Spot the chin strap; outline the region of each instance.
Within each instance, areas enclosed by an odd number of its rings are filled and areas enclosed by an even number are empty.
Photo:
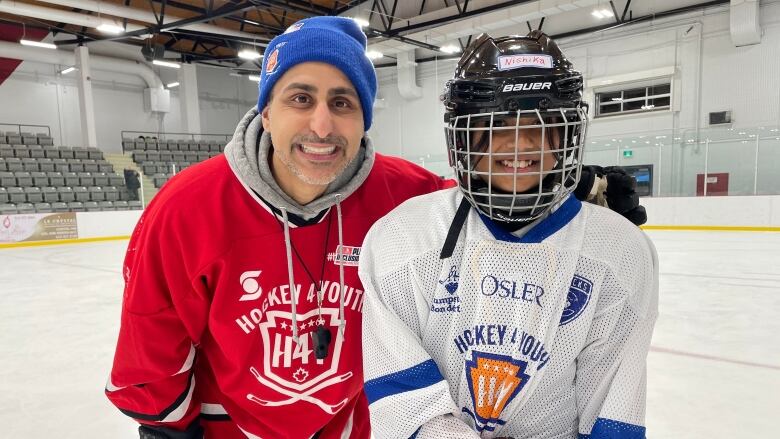
[[[452,256],[455,247],[457,243],[458,238],[469,212],[471,205],[465,197],[463,197],[454,217],[449,230],[443,247],[440,254],[440,259],[446,259]]]

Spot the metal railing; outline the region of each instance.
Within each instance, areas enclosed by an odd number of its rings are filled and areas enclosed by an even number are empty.
[[[780,126],[758,126],[746,128],[716,128],[654,131],[628,135],[588,137],[583,159],[585,164],[607,166],[620,165],[632,171],[641,170],[641,175],[635,173],[647,196],[666,197],[705,196],[780,195]],[[406,157],[431,171],[449,178],[452,174],[442,144],[442,154]]]
[[[38,134],[38,132],[23,131],[23,128],[41,128],[46,130],[46,135],[51,138],[51,130],[49,126],[43,125],[20,124],[6,123],[0,123],[0,132],[5,132],[6,134],[10,132],[4,127],[15,127],[14,129],[21,137],[22,133]]]
[[[212,140],[219,141],[228,141],[232,138],[232,134],[214,133],[206,133],[198,134],[188,133],[166,132],[136,131],[130,130],[121,130],[122,152],[125,153],[124,141],[136,141],[142,138],[145,140],[164,141],[181,140],[204,141]]]

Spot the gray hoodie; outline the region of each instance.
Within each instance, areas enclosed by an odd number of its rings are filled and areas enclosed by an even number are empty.
[[[372,143],[366,134],[363,139],[363,146],[341,175],[327,187],[323,195],[304,206],[297,203],[281,189],[273,177],[269,164],[269,156],[272,147],[270,134],[263,131],[261,114],[254,108],[246,113],[236,128],[233,138],[225,147],[225,154],[228,162],[241,181],[254,191],[263,199],[277,209],[284,210],[307,220],[316,216],[324,210],[335,205],[338,199],[344,199],[351,195],[366,179],[373,165],[375,157]]]
[[[239,179],[272,207],[282,212],[281,218],[277,217],[283,224],[285,238],[286,256],[290,290],[295,291],[293,269],[292,243],[290,238],[288,212],[306,220],[312,219],[325,210],[335,205],[337,210],[339,249],[343,246],[342,219],[340,201],[348,197],[363,184],[371,170],[375,157],[372,143],[366,134],[356,157],[350,162],[345,170],[328,186],[322,196],[305,205],[300,205],[282,190],[273,177],[269,163],[272,146],[270,134],[263,131],[261,113],[254,107],[246,113],[236,128],[233,138],[225,147],[225,156],[230,166]],[[296,308],[296,300],[291,300],[293,337],[298,343]],[[344,297],[340,294],[340,329],[343,334],[344,322]],[[340,291],[344,291],[344,280],[343,265],[339,265],[340,273]],[[318,306],[321,306],[323,291],[318,292]]]

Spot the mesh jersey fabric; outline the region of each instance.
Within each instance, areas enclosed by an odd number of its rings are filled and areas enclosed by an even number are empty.
[[[418,437],[456,438],[495,437],[532,438],[644,438],[646,357],[657,312],[657,256],[652,244],[642,231],[614,212],[569,198],[554,212],[520,239],[502,237],[472,208],[451,257],[443,260],[438,257],[461,195],[456,188],[410,199],[371,228],[363,245],[359,273],[366,292],[363,325],[365,391],[369,401],[373,434],[377,439]]]

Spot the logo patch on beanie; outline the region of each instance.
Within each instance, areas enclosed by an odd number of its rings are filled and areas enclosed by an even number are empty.
[[[266,74],[272,74],[275,70],[278,64],[278,60],[279,50],[277,47],[271,54],[268,58],[267,60],[266,67]]]
[[[291,33],[301,29],[305,23],[306,22],[297,22],[287,28],[284,33],[285,34]]]

